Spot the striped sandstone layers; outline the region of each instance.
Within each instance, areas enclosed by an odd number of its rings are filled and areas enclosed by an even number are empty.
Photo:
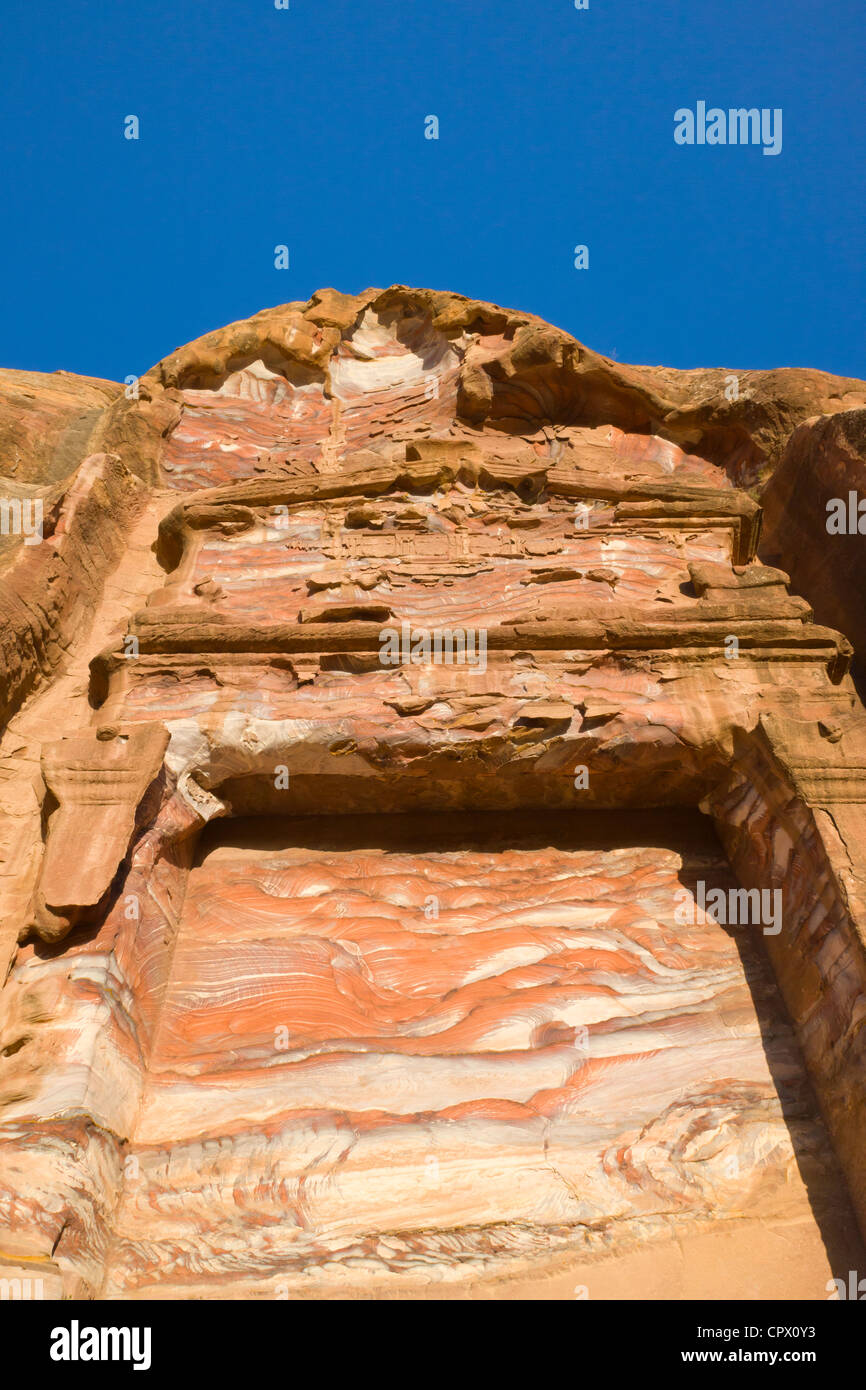
[[[741,400],[727,400],[725,371],[681,373],[611,364],[539,320],[451,295],[395,288],[271,309],[178,350],[144,377],[136,400],[103,383],[69,387],[79,424],[30,469],[58,518],[40,545],[11,547],[3,580],[19,626],[8,634],[0,793],[5,986],[0,994],[0,1260],[19,1277],[36,1271],[56,1297],[576,1296],[825,1297],[829,1277],[856,1267],[865,1205],[863,1078],[866,743],[847,636],[820,624],[781,569],[757,559],[762,510],[746,491],[777,467],[792,431],[819,411],[857,411],[865,386],[808,372],[741,373]],[[705,906],[711,889],[741,903],[780,901],[779,921],[719,921]]]

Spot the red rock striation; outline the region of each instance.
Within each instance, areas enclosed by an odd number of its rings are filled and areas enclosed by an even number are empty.
[[[111,384],[51,378],[28,414],[16,372],[0,375],[0,424],[26,461],[8,483],[45,499],[48,522],[37,545],[10,536],[5,558],[0,823],[0,1203],[3,1263],[65,1297],[567,1296],[740,1297],[826,1297],[827,1279],[863,1259],[852,1213],[866,1226],[864,1085],[866,717],[848,670],[859,613],[817,558],[831,553],[784,482],[798,468],[841,488],[863,462],[856,422],[866,386],[813,372],[739,372],[678,372],[613,364],[537,319],[457,296],[397,287],[352,297],[329,290],[208,335],[159,363],[132,400]],[[775,567],[757,559],[762,509],[744,488],[766,478]],[[804,598],[789,593],[787,554],[799,551]]]

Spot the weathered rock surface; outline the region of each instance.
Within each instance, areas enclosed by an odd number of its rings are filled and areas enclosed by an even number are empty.
[[[379,437],[398,421],[450,419],[449,402],[454,401],[460,420],[525,436],[551,425],[613,425],[622,430],[659,435],[722,465],[739,485],[752,485],[776,463],[794,426],[811,416],[866,406],[864,382],[808,370],[671,369],[625,365],[601,356],[536,317],[448,293],[394,286],[350,296],[324,289],[307,302],[276,307],[207,335],[174,352],[149,375],[156,383],[184,390],[206,388],[263,399],[268,395],[266,370],[283,379],[272,390],[296,412],[298,443],[309,428],[314,433],[331,414],[349,413],[348,438],[363,436],[367,419]],[[258,362],[253,384],[239,385],[238,371]],[[402,379],[402,389],[395,393],[395,373]]]
[[[27,420],[18,372],[0,375],[0,411],[27,456],[18,485],[45,495],[47,524],[38,545],[10,539],[0,591],[4,614],[0,818],[0,1259],[67,1297],[565,1296],[764,1297],[826,1297],[830,1276],[859,1266],[866,1202],[863,1017],[866,994],[866,716],[848,671],[859,613],[842,590],[858,578],[857,549],[830,581],[806,552],[813,496],[856,475],[866,385],[803,371],[734,374],[621,367],[533,317],[448,294],[398,287],[351,297],[330,290],[207,335],[153,368],[134,399],[109,384],[52,379]],[[776,469],[766,494],[775,564],[758,560],[762,509],[745,490]],[[743,917],[713,916],[710,891]],[[809,476],[798,501],[783,479]]]
[[[61,484],[70,478],[88,451],[88,440],[104,412],[123,395],[123,387],[113,382],[61,372],[49,374],[0,369],[0,454],[3,480],[41,487]]]
[[[818,619],[844,631],[855,646],[861,667],[866,659],[866,505],[860,512],[860,504],[866,501],[866,410],[851,410],[804,423],[793,432],[779,465],[765,487],[761,498],[765,516],[764,549],[779,554],[790,571],[792,584],[810,602]]]
[[[354,832],[346,826],[289,825],[272,848],[273,828],[253,824],[244,846],[234,829],[193,871],[135,1139],[138,1180],[125,1188],[106,1290],[114,1295],[167,1293],[166,1270],[178,1294],[195,1286],[202,1263],[225,1261],[226,1219],[233,1230],[233,1276],[242,1284],[283,1280],[292,1291],[353,1285],[366,1270],[373,1286],[391,1286],[394,1274],[435,1287],[560,1251],[610,1254],[671,1233],[684,1238],[706,1221],[803,1218],[805,1198],[796,1163],[809,1165],[832,1187],[832,1165],[790,1029],[756,950],[704,920],[686,929],[674,925],[674,898],[681,879],[730,880],[722,859],[711,847],[676,853],[661,846],[571,847],[560,817],[541,834],[537,815],[528,823],[451,823],[432,850],[430,821],[382,828],[377,848],[375,820]],[[236,1212],[238,1182],[249,1192],[247,1210]],[[258,1178],[254,1193],[241,1175],[252,1170]],[[172,1206],[180,1185],[186,1214]]]

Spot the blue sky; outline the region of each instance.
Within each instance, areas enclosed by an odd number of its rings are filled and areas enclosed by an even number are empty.
[[[619,360],[687,367],[805,365],[866,378],[866,123],[863,100],[866,30],[862,1],[762,3],[758,0],[592,0],[579,12],[569,0],[296,0],[286,12],[267,0],[138,0],[134,5],[75,0],[49,6],[6,0],[0,61],[5,206],[0,224],[0,365],[124,378],[142,372],[174,347],[226,322],[329,285],[348,291],[396,282],[450,289],[537,313]],[[673,143],[674,112],[703,99],[711,106],[783,108],[783,149],[775,158],[752,146],[684,147]],[[124,140],[124,117],[139,116],[140,140]],[[290,269],[273,267],[277,244],[290,247]],[[576,244],[589,246],[589,269],[574,269]],[[439,117],[439,140],[424,140],[424,119]]]

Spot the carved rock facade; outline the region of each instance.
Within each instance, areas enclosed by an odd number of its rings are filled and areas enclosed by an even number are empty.
[[[611,364],[539,320],[452,295],[396,287],[269,310],[181,349],[147,375],[133,401],[105,382],[64,388],[81,462],[50,451],[27,484],[51,503],[41,545],[10,547],[3,578],[6,726],[1,747],[0,1205],[3,1267],[44,1277],[54,1295],[115,1298],[538,1295],[824,1296],[825,1280],[857,1259],[866,1210],[864,1136],[866,717],[849,672],[852,644],[788,589],[788,573],[757,559],[762,509],[747,491],[789,456],[811,415],[866,405],[866,386],[809,372],[742,373],[732,401],[725,371],[681,373]]]

